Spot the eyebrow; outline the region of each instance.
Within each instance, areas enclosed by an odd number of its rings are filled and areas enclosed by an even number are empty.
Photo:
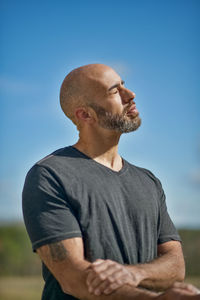
[[[111,86],[108,90],[109,91],[120,86],[120,85],[124,85],[125,81],[122,80],[120,83],[117,83]]]

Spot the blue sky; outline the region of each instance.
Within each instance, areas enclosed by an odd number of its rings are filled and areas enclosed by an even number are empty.
[[[121,155],[132,163],[149,169],[161,179],[167,198],[168,208],[174,222],[178,227],[200,227],[200,120],[199,116],[200,108],[199,62],[200,44],[199,32],[200,26],[200,0],[169,0],[79,1],[60,0],[56,1],[44,1],[2,0],[0,6],[0,75],[1,121],[0,136],[1,140],[0,197],[0,221],[15,220],[22,220],[21,203],[21,193],[26,173],[35,162],[56,149],[75,143],[78,137],[76,130],[72,123],[66,119],[59,106],[59,88],[66,74],[75,67],[96,62],[108,64],[116,70],[126,82],[126,86],[136,92],[136,103],[143,121],[140,129],[136,132],[122,136],[119,149]]]

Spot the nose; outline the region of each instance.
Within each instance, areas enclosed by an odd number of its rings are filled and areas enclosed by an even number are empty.
[[[132,101],[136,96],[136,94],[130,90],[126,88],[124,88],[121,94],[123,102],[126,103],[128,103]]]

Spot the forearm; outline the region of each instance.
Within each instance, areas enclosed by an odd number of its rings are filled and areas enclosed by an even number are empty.
[[[89,293],[87,283],[86,285],[86,280],[88,273],[88,269],[89,263],[85,261],[81,262],[83,263],[79,263],[78,268],[75,270],[74,268],[73,274],[70,275],[71,279],[70,281],[67,274],[67,278],[63,272],[62,281],[60,283],[63,291],[70,294],[75,297],[81,300],[133,300],[131,299],[138,300],[146,300],[155,298],[159,295],[157,293],[146,290],[145,289],[137,288],[126,285],[118,289],[111,294],[107,295],[103,294],[99,296]]]
[[[96,296],[92,294],[87,293],[87,296],[85,293],[85,296],[78,298],[81,300],[125,300],[147,300],[154,299],[158,297],[158,294],[149,291],[131,287],[127,286],[124,286],[120,288],[112,293],[113,294],[105,295],[103,294],[99,296]]]
[[[185,269],[184,264],[184,260],[181,255],[177,255],[169,252],[157,258],[149,263],[144,264],[140,264],[133,266],[126,266],[133,274],[138,272],[143,275],[143,279],[140,283],[139,286],[154,290],[165,290],[171,286],[175,281],[180,281],[184,280]]]
[[[119,288],[111,294],[107,295],[103,294],[99,296],[97,296],[89,292],[86,282],[89,270],[91,263],[83,259],[76,260],[76,264],[72,264],[67,260],[57,261],[56,266],[56,273],[53,265],[54,265],[52,261],[48,259],[47,250],[46,255],[43,261],[47,264],[49,269],[55,277],[59,283],[61,288],[64,293],[71,295],[81,300],[133,300],[131,299],[138,300],[146,300],[151,299],[157,297],[157,293],[142,289],[125,285]],[[40,250],[40,254],[42,257],[42,250]]]

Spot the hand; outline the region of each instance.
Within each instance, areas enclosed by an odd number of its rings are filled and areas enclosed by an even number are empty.
[[[164,293],[157,297],[155,297],[159,300],[169,300],[173,299],[180,300],[190,300],[188,299],[195,300],[200,300],[200,291],[195,287],[193,285],[184,283],[176,282],[173,286]]]
[[[90,265],[88,271],[88,275],[86,281],[88,288],[89,292],[95,295],[100,295],[103,293],[107,295],[111,293],[122,286],[126,284],[136,287],[140,283],[143,278],[140,274],[139,271],[134,274],[130,271],[124,266],[118,263],[111,260],[103,260],[99,259]]]

